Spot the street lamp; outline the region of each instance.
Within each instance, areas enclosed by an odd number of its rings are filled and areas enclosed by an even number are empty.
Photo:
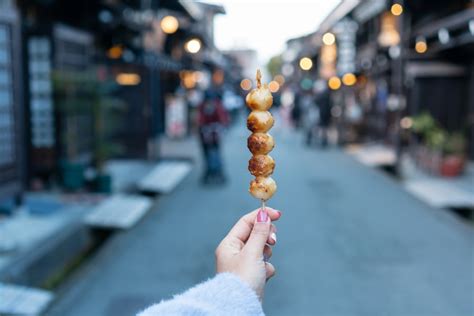
[[[347,86],[353,86],[357,81],[357,80],[356,76],[352,73],[345,73],[342,78],[342,82]]]
[[[338,90],[341,86],[341,81],[338,77],[334,76],[335,77],[331,77],[328,81],[328,85],[331,90]]]
[[[313,65],[313,63],[311,59],[307,57],[304,57],[300,59],[299,65],[301,69],[307,71],[311,69]]]
[[[335,43],[335,35],[332,33],[328,32],[323,35],[322,40],[325,45],[331,45]]]
[[[107,56],[112,59],[117,59],[121,57],[123,53],[123,49],[122,45],[115,45],[111,47],[107,50]]]
[[[190,53],[194,54],[200,51],[202,45],[200,40],[196,38],[192,38],[194,39],[191,39],[185,43],[185,50]]]
[[[280,85],[277,81],[273,80],[274,81],[270,81],[268,85],[269,90],[273,93],[279,92],[277,91],[280,89]]]
[[[438,32],[438,37],[439,41],[443,44],[447,44],[448,43],[450,39],[450,35],[448,30],[445,28],[441,28]]]
[[[396,16],[400,16],[403,12],[403,6],[401,4],[397,3],[396,3],[391,6],[391,13]]]
[[[382,15],[381,26],[381,31],[378,37],[378,42],[381,46],[386,47],[395,46],[400,43],[400,34],[398,30],[398,25],[397,18],[392,14],[387,12]]]
[[[163,32],[167,34],[172,34],[176,32],[179,27],[179,22],[177,18],[173,16],[168,15],[163,18],[160,23],[160,26]]]
[[[426,40],[424,38],[420,37],[416,39],[415,49],[417,53],[422,54],[426,52],[428,48],[427,45]]]
[[[245,79],[242,80],[240,84],[241,88],[245,91],[247,91],[251,89],[252,85],[252,83],[250,79],[245,78]]]
[[[128,86],[133,86],[138,85],[141,81],[141,76],[135,73],[119,73],[116,77],[116,81],[119,85]]]

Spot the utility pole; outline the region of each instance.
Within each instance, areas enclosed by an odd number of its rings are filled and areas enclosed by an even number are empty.
[[[405,74],[405,68],[408,46],[409,48],[409,34],[406,27],[408,13],[405,10],[405,0],[399,0],[396,2],[404,8],[404,12],[398,18],[398,30],[400,38],[399,48],[400,52],[398,57],[392,60],[392,92],[397,98],[397,107],[395,111],[395,139],[394,141],[396,158],[395,163],[395,171],[397,175],[400,174],[400,169],[402,154],[402,130],[400,125],[400,121],[402,117],[402,113],[405,109],[406,105],[406,98],[404,86]]]

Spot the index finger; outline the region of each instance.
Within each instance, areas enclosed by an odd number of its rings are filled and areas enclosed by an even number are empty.
[[[229,232],[226,238],[238,238],[241,242],[245,243],[249,237],[252,230],[254,224],[256,220],[257,214],[261,208],[259,208],[241,217],[237,223],[233,227]],[[265,207],[271,221],[277,221],[281,216],[281,212],[269,207]]]

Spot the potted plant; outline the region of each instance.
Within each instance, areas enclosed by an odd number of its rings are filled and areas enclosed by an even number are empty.
[[[424,112],[419,115],[412,118],[412,130],[415,137],[418,142],[422,142],[426,139],[427,133],[428,133],[436,127],[436,123],[433,117],[427,112]]]
[[[432,148],[430,149],[428,145],[428,139],[430,138],[434,140],[432,132],[436,129],[436,123],[432,116],[428,112],[424,112],[419,115],[412,118],[412,123],[413,121],[412,129],[411,129],[415,145],[415,160],[417,164],[421,167],[425,169],[430,169],[432,162]],[[436,130],[434,134],[436,136]],[[432,143],[435,147],[437,146]]]
[[[82,189],[85,183],[85,164],[87,153],[87,143],[84,142],[82,135],[90,132],[91,128],[83,118],[90,117],[92,109],[89,100],[94,89],[93,77],[89,71],[77,72],[62,70],[56,70],[53,74],[54,97],[58,112],[59,122],[60,147],[59,157],[60,155],[59,165],[60,177],[62,185],[67,191],[76,191]]]
[[[455,132],[448,135],[447,139],[445,141],[443,150],[444,152],[442,161],[440,165],[440,174],[447,177],[454,177],[459,175],[463,172],[465,165],[465,161],[466,139],[462,133],[458,132]]]
[[[111,176],[105,172],[105,162],[110,156],[118,151],[118,147],[110,139],[110,131],[113,127],[115,112],[123,108],[123,102],[114,96],[117,86],[114,80],[104,78],[100,81],[98,73],[91,69],[79,73],[75,72],[59,71],[54,72],[55,98],[63,121],[61,132],[62,149],[60,167],[62,184],[66,190],[74,191],[84,187],[86,180],[84,175],[87,165],[93,164],[94,170],[93,189],[99,192],[111,193],[112,181]],[[84,133],[91,136],[85,150],[81,140]],[[91,125],[78,124],[79,117],[86,117]],[[83,159],[84,155],[91,158]],[[87,155],[83,154],[87,150]]]
[[[104,80],[98,82],[98,89],[94,104],[94,133],[95,137],[94,150],[94,164],[96,171],[94,186],[95,191],[102,193],[110,193],[112,190],[112,176],[106,170],[105,166],[108,159],[112,156],[121,153],[122,149],[120,145],[112,141],[111,136],[113,130],[117,122],[116,118],[116,114],[124,109],[125,105],[123,101],[113,95],[118,87],[115,81],[104,78]]]
[[[427,161],[425,163],[425,167],[431,172],[437,174],[439,173],[439,168],[443,159],[443,149],[447,138],[447,134],[443,128],[436,126],[426,132],[426,145],[428,149]]]
[[[465,165],[466,140],[463,134],[459,132],[448,133],[437,123],[429,113],[425,112],[413,118],[412,133],[417,147],[415,156],[417,164],[424,169],[443,176],[451,177],[459,175],[463,172]]]

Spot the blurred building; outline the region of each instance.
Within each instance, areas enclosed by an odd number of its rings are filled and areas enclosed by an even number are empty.
[[[467,135],[470,151],[470,157],[474,160],[474,14],[474,1],[458,0],[455,1],[432,1],[428,2],[418,1],[405,1],[408,13],[406,18],[410,31],[405,38],[407,47],[406,56],[407,63],[405,68],[407,87],[407,114],[412,116],[427,110],[447,131],[458,131]]]
[[[423,113],[428,113],[437,124],[436,137],[447,137],[448,144],[452,135],[460,135],[467,140],[469,156],[474,159],[474,129],[473,118],[474,112],[473,81],[474,13],[473,2],[468,0],[444,1],[403,1],[399,0],[361,1],[346,0],[340,3],[325,19],[314,33],[287,42],[287,50],[284,54],[283,74],[287,69],[301,85],[307,77],[313,82],[319,78],[326,80],[333,91],[333,101],[342,110],[334,111],[343,129],[340,136],[343,142],[379,141],[399,149],[406,140],[405,129],[410,129],[415,119]]]
[[[214,82],[230,80],[231,65],[214,44],[214,15],[226,13],[222,6],[206,4],[193,1],[133,1],[111,0],[70,2],[25,0],[17,1],[4,1],[0,2],[0,47],[3,51],[0,55],[0,124],[2,141],[0,167],[0,192],[11,194],[20,191],[20,182],[39,189],[59,181],[68,189],[75,190],[84,186],[84,170],[93,165],[100,173],[105,160],[116,157],[146,159],[159,157],[158,146],[161,137],[168,134],[185,135],[188,126],[186,91],[205,88]],[[174,102],[178,96],[184,102]]]
[[[13,196],[19,197],[22,189],[24,167],[23,165],[24,161],[23,132],[23,121],[21,61],[22,49],[21,44],[21,27],[19,15],[12,2],[4,0],[0,2],[0,200]]]

